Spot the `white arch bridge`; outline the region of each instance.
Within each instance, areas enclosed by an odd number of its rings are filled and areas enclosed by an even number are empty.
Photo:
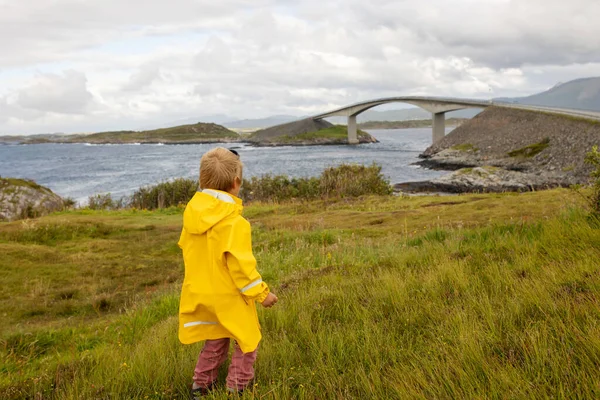
[[[358,144],[356,117],[361,113],[369,109],[380,105],[389,103],[400,102],[412,104],[422,108],[432,113],[432,123],[433,127],[432,140],[433,144],[445,136],[445,113],[462,109],[471,108],[484,108],[492,106],[542,112],[554,114],[566,115],[591,119],[600,120],[600,112],[525,105],[512,103],[498,102],[490,100],[484,100],[438,97],[407,96],[376,99],[354,104],[321,114],[311,117],[314,120],[319,120],[330,117],[337,116],[344,116],[348,118],[348,142],[351,144]]]

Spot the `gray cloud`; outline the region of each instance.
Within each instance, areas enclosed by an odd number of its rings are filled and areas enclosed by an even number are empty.
[[[406,94],[426,94],[478,97],[531,94],[570,79],[597,74],[600,69],[600,26],[594,19],[600,12],[600,4],[594,0],[478,0],[432,0],[425,2],[414,0],[343,1],[289,0],[172,0],[91,1],[61,0],[4,3],[0,0],[0,132],[70,131],[112,129],[133,129],[161,120],[166,121],[212,114],[226,114],[241,118],[285,113],[304,115],[369,98]]]
[[[134,91],[138,91],[151,85],[154,81],[162,79],[160,68],[156,65],[146,64],[137,71],[131,75],[128,82],[123,86],[122,90],[128,92]]]
[[[420,7],[414,7],[416,3],[412,1],[386,2],[375,7],[357,5],[355,16],[359,22],[367,24],[371,21],[386,20],[391,15],[397,16],[391,26],[398,31],[408,31],[416,39],[407,43],[410,49],[416,53],[437,56],[451,55],[468,57],[477,62],[497,68],[508,67],[518,67],[529,64],[545,65],[596,62],[600,61],[600,44],[597,39],[600,35],[600,26],[597,22],[597,17],[600,13],[600,3],[593,0],[516,0],[508,1],[500,0],[452,2],[441,0],[433,0]]]
[[[35,110],[43,112],[50,112],[68,114],[82,114],[89,110],[93,100],[93,96],[87,89],[87,81],[85,75],[76,71],[68,70],[63,75],[51,74],[42,74],[37,76],[32,84],[18,91],[15,104],[23,108]]]

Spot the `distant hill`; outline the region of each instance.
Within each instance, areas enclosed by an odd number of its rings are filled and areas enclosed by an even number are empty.
[[[70,142],[103,143],[195,143],[230,140],[238,140],[239,136],[235,132],[231,131],[220,125],[212,123],[198,123],[190,125],[185,125],[167,128],[145,131],[128,131],[106,132],[97,133],[83,136],[71,137],[66,141]]]
[[[264,118],[235,120],[227,122],[223,122],[223,125],[231,129],[250,129],[255,128],[259,129],[287,123],[301,119],[302,117],[295,116],[289,115],[276,115]]]
[[[526,97],[512,98],[499,98],[494,100],[511,102],[521,104],[543,106],[562,108],[570,108],[587,110],[600,111],[600,77],[592,77],[588,78],[577,79],[569,82],[558,84],[552,88],[544,92]]]
[[[233,117],[222,114],[212,114],[198,117],[193,117],[180,119],[176,120],[172,120],[168,122],[149,124],[138,128],[137,131],[143,131],[160,129],[186,125],[193,125],[200,122],[207,123],[213,123],[223,125],[224,122],[234,119]]]
[[[212,123],[197,123],[195,124],[178,126],[169,128],[141,131],[122,131],[104,132],[89,134],[61,135],[46,135],[24,136],[0,137],[0,142],[9,143],[37,144],[38,143],[81,143],[104,144],[137,143],[153,143],[176,144],[202,143],[217,142],[232,142],[239,141],[240,138],[238,134],[220,125]]]

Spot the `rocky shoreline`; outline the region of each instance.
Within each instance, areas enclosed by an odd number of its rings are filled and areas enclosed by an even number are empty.
[[[556,179],[542,175],[505,170],[497,167],[486,166],[484,167],[462,168],[442,177],[426,181],[406,182],[395,184],[393,189],[397,192],[412,193],[450,193],[454,194],[467,193],[491,193],[514,192],[523,192],[563,187],[567,187],[573,184],[567,180]]]
[[[423,192],[446,192],[450,193],[528,191],[589,183],[591,167],[584,162],[585,156],[594,146],[600,144],[600,124],[596,121],[518,110],[512,110],[490,107],[470,121],[463,124],[441,140],[428,148],[421,156],[422,160],[415,164],[428,169],[455,171],[449,174],[429,181],[399,183],[394,186],[397,191],[412,193]]]

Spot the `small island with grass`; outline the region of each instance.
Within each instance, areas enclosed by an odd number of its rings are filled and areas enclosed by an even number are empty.
[[[256,131],[247,138],[250,143],[257,146],[274,146],[291,145],[296,146],[319,145],[333,145],[348,144],[348,138],[347,127],[343,125],[335,125],[323,120],[304,119]],[[359,143],[377,143],[376,139],[365,131],[359,130],[357,131]]]
[[[212,123],[200,123],[199,123],[152,130],[136,131],[120,131],[102,132],[90,134],[56,135],[39,135],[31,137],[3,137],[4,141],[9,138],[22,144],[63,143],[117,144],[130,144],[134,143],[147,144],[191,144],[240,141],[240,138],[238,134],[220,125]]]
[[[212,123],[199,123],[152,130],[136,131],[120,131],[102,132],[90,134],[47,134],[27,136],[0,136],[0,144],[36,144],[59,143],[120,144],[191,144],[214,143],[247,143],[257,146],[276,146],[295,145],[299,146],[335,144],[342,145],[348,144],[347,127],[342,125],[334,125],[326,121],[313,121],[311,118],[297,121],[259,130],[250,134],[239,134],[220,125]],[[376,139],[364,131],[358,130],[359,143],[376,143]]]

